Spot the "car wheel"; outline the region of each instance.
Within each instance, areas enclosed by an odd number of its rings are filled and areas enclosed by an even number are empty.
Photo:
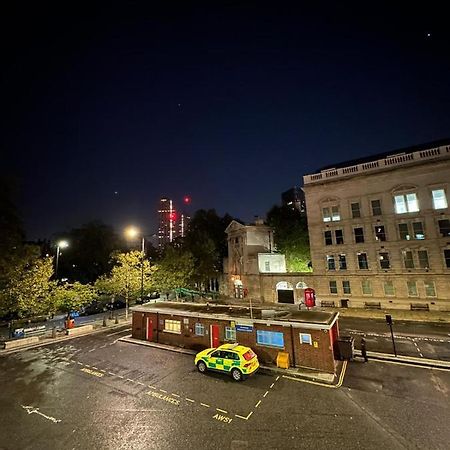
[[[234,368],[233,370],[232,368],[231,374],[234,380],[237,381],[241,381],[243,378],[242,372],[238,369]]]
[[[199,361],[197,365],[198,371],[201,373],[205,373],[207,370],[206,364],[202,361]]]

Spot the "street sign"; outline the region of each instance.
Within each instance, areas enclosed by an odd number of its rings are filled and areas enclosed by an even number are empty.
[[[237,324],[236,327],[236,331],[239,332],[251,332],[253,331],[253,327],[254,326],[250,325]]]

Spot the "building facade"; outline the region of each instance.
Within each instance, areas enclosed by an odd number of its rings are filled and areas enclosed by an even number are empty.
[[[304,176],[304,190],[306,199],[313,274],[311,281],[319,298],[326,304],[338,306],[388,308],[450,310],[450,140],[401,150],[357,161],[349,162],[326,168],[317,173]]]

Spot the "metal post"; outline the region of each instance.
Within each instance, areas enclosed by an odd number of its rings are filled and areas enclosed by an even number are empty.
[[[143,235],[142,240],[141,259],[141,301],[143,302],[144,282],[144,268],[145,248],[145,238]]]
[[[55,274],[55,278],[57,281],[58,273],[59,256],[60,249],[59,245],[57,245],[56,261]]]
[[[389,323],[391,335],[392,342],[393,344],[394,354],[397,358],[396,346],[395,345],[394,335],[393,332],[392,323]]]

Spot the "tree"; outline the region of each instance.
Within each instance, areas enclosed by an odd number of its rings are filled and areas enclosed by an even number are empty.
[[[121,296],[127,299],[132,298],[136,298],[140,296],[141,286],[141,281],[143,278],[144,296],[154,290],[153,274],[156,270],[154,266],[151,267],[147,259],[142,260],[142,254],[138,250],[126,253],[121,253],[117,252],[113,254],[111,259],[113,266],[109,275],[105,275],[100,277],[94,285],[100,293],[104,293]]]
[[[22,255],[17,257],[9,269],[6,278],[7,279],[5,287],[0,292],[0,310],[3,315],[17,318],[34,316],[51,312],[55,312],[55,304],[53,295],[53,291],[55,287],[55,282],[49,281],[53,274],[53,263],[52,258],[41,258],[39,248],[34,246],[26,246]]]
[[[154,273],[155,287],[161,292],[168,292],[175,289],[185,287],[189,287],[194,273],[194,259],[191,253],[181,248],[167,247],[163,257],[159,262]]]
[[[285,254],[287,269],[290,272],[305,272],[311,270],[309,266],[310,260],[309,238],[306,218],[298,211],[285,206],[275,206],[267,213],[267,224],[274,228],[274,239],[277,250],[281,253]]]
[[[63,284],[56,287],[54,294],[56,310],[68,313],[72,311],[78,311],[88,304],[100,298],[96,289],[96,288],[88,284],[85,285],[78,282],[71,284]]]

